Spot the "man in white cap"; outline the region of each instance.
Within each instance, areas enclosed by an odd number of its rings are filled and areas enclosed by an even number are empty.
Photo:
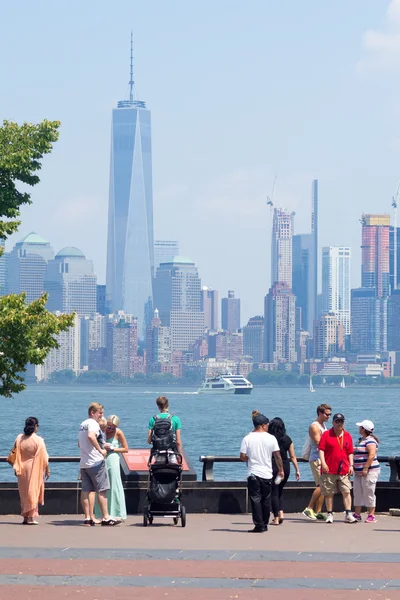
[[[353,473],[353,461],[354,449],[351,435],[344,428],[345,416],[340,413],[336,413],[333,417],[333,427],[322,434],[319,444],[319,452],[321,463],[321,482],[320,480],[321,494],[324,496],[327,510],[327,523],[333,523],[333,496],[337,490],[342,494],[344,507],[346,512],[345,522],[349,523],[353,523],[357,522],[351,511],[351,491],[352,487],[350,477]]]
[[[380,472],[380,465],[377,459],[378,444],[379,440],[373,435],[374,427],[374,423],[368,419],[357,423],[361,437],[354,450],[354,499],[355,511],[354,516],[357,521],[362,521],[361,512],[363,506],[367,507],[368,515],[365,521],[367,523],[376,523],[375,512],[376,500],[375,491],[376,485]]]

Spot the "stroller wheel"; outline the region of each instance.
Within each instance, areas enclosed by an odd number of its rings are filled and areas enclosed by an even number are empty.
[[[177,525],[178,523],[178,519],[179,518],[175,517],[173,519],[174,524]]]
[[[184,506],[182,504],[181,506],[181,523],[182,527],[185,527],[186,525],[186,511]]]
[[[148,523],[148,515],[146,510],[143,515],[143,526],[146,527],[147,527]]]

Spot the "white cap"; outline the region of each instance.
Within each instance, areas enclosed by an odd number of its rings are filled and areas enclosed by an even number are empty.
[[[363,427],[365,431],[372,432],[374,429],[374,424],[372,421],[368,420],[364,420],[361,422],[357,422],[356,425],[359,426]]]

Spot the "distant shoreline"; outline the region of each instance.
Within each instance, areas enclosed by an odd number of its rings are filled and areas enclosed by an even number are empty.
[[[197,390],[201,384],[171,383],[163,382],[158,384],[153,382],[147,383],[142,381],[137,383],[131,383],[127,384],[121,383],[97,383],[93,382],[89,383],[51,383],[53,382],[43,383],[27,382],[27,387],[54,387],[77,388],[82,389],[91,387],[112,388],[118,387],[129,388],[145,387],[153,389],[168,388],[181,388]],[[392,389],[398,389],[400,384],[355,384],[348,385],[345,389]],[[274,383],[266,384],[253,384],[254,388],[279,389],[293,389],[306,390],[307,386],[295,384],[289,384],[281,385]],[[325,391],[331,389],[344,389],[337,385],[331,385],[317,385],[313,387],[316,391],[321,390]]]

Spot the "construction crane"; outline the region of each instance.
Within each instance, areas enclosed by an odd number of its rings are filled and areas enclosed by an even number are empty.
[[[392,199],[392,204],[394,221],[393,236],[393,289],[396,290],[397,288],[397,211],[398,199],[400,191],[400,181],[399,181],[396,192],[396,194]]]
[[[271,196],[267,196],[267,203],[266,201],[267,206],[270,206],[271,214],[273,210],[273,201],[276,183],[277,179],[277,175],[275,175],[271,193]]]

